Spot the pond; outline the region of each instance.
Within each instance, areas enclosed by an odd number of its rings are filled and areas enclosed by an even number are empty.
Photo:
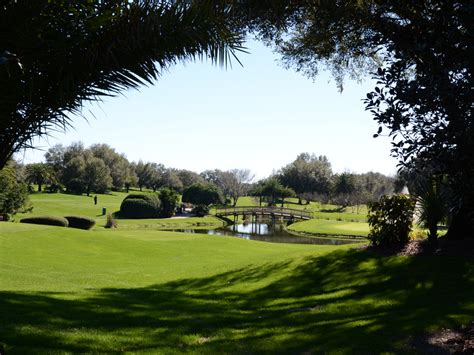
[[[300,236],[289,233],[285,228],[283,224],[273,224],[269,222],[267,223],[253,223],[237,224],[215,229],[175,229],[172,231],[181,232],[203,234],[218,236],[230,236],[244,239],[268,242],[277,243],[315,244],[324,245],[338,245],[364,242],[364,239],[353,239],[347,238],[343,240],[344,236],[336,236],[332,237],[328,236],[320,237],[314,237]]]

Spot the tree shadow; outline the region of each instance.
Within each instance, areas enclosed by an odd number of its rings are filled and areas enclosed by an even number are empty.
[[[274,263],[234,270],[205,278],[191,278],[140,288],[111,288],[96,290],[88,290],[83,293],[0,292],[0,341],[5,344],[6,352],[57,352],[111,352],[157,350],[164,352],[176,352],[270,353],[325,352],[329,351],[378,353],[384,351],[408,351],[406,338],[434,327],[451,326],[474,316],[474,260],[466,258],[433,257],[415,258],[374,256],[360,251],[341,251],[321,256],[309,257],[301,263]]]

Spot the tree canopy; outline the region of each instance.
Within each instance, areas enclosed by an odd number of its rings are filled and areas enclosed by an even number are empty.
[[[474,8],[469,0],[424,0],[408,2],[397,1],[353,0],[338,1],[280,0],[259,3],[250,0],[241,2],[241,11],[245,14],[244,8],[253,9],[241,20],[259,36],[276,47],[287,65],[312,77],[322,68],[331,70],[342,90],[343,76],[358,76],[371,71],[377,81],[376,88],[368,94],[365,103],[380,126],[376,136],[386,131],[393,140],[393,154],[399,158],[402,165],[413,165],[414,161],[424,161],[436,167],[437,173],[446,175],[456,194],[457,207],[453,209],[453,217],[448,235],[455,237],[474,236],[474,193],[470,187],[474,182],[474,131],[472,119],[472,90],[473,26]]]
[[[53,129],[63,129],[70,124],[71,115],[80,114],[84,101],[96,101],[105,96],[113,96],[127,89],[153,83],[164,69],[179,61],[208,57],[214,62],[227,63],[236,50],[241,49],[241,36],[229,28],[225,21],[225,9],[207,2],[196,1],[122,0],[91,1],[87,0],[72,1],[26,0],[11,0],[1,3],[0,12],[0,168],[4,166],[13,153],[30,146],[33,138],[46,134]]]

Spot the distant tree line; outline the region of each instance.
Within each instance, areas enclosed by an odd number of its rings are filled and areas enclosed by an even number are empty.
[[[195,204],[212,204],[236,205],[241,196],[253,195],[261,203],[265,202],[272,205],[281,204],[289,197],[297,197],[300,204],[307,203],[312,200],[338,205],[342,208],[359,205],[378,200],[382,195],[389,194],[402,187],[397,179],[373,172],[358,174],[347,172],[334,174],[327,156],[304,153],[298,155],[294,161],[283,167],[270,177],[259,181],[254,181],[255,177],[249,169],[234,169],[225,171],[217,169],[204,171],[199,174],[190,170],[170,168],[156,162],[130,162],[125,156],[106,144],[96,144],[87,148],[79,141],[68,146],[56,145],[50,148],[45,155],[45,162],[23,165],[16,164],[15,170],[18,181],[28,184],[32,192],[32,185],[36,185],[39,192],[56,192],[61,191],[76,194],[104,193],[111,190],[129,192],[130,188],[145,189],[156,191],[167,188],[183,195],[183,201]]]

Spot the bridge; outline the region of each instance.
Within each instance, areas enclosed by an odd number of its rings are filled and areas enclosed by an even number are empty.
[[[235,216],[239,215],[258,216],[281,217],[285,218],[294,219],[298,219],[307,220],[312,219],[313,213],[309,211],[298,209],[285,208],[281,207],[269,206],[264,207],[246,206],[240,206],[238,207],[233,207],[217,209],[216,212],[216,216],[220,217]]]

